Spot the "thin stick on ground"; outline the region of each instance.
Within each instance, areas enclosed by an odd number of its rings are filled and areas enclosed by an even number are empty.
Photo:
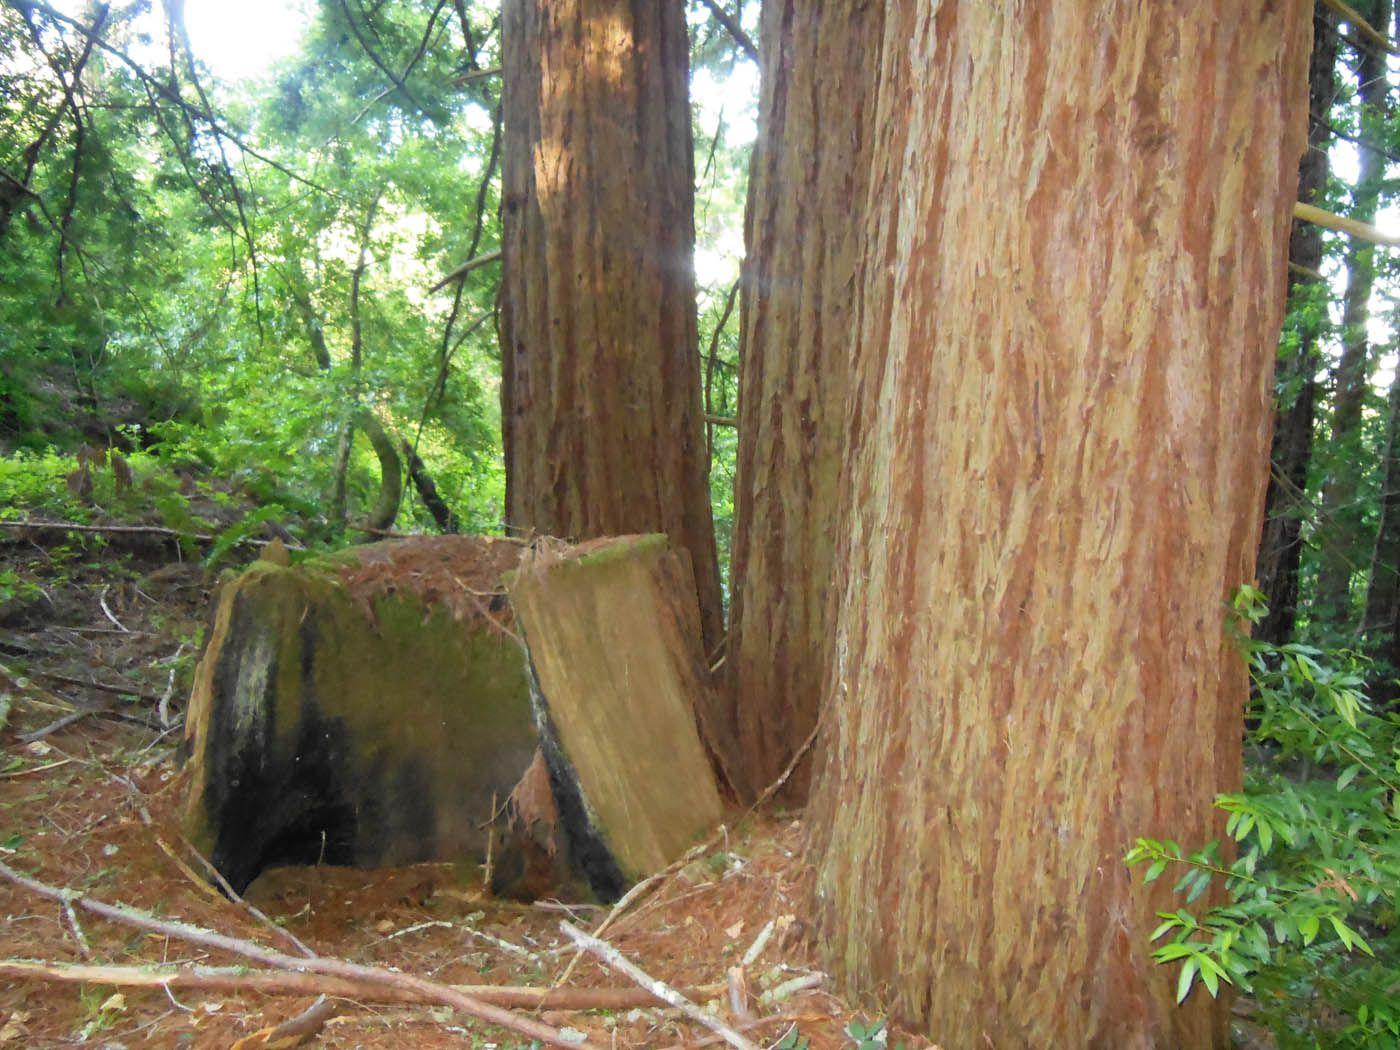
[[[257,1050],[261,1048],[282,1048],[302,1045],[319,1034],[327,1022],[339,1012],[339,1005],[322,994],[310,1007],[293,1017],[276,1025],[270,1026],[237,1041],[230,1050]]]
[[[727,838],[728,826],[721,824],[709,838],[691,849],[667,867],[637,883],[615,903],[605,918],[592,931],[592,937],[600,937],[609,930],[628,908],[680,871],[695,859],[708,852]],[[792,775],[815,742],[820,728],[820,720],[792,757],[784,770],[758,797],[741,819],[746,819],[773,798]],[[573,956],[561,974],[553,983],[553,987],[560,987],[570,979],[582,956],[582,950],[578,950]]]
[[[693,1020],[714,1032],[738,1050],[757,1050],[756,1045],[712,1014],[702,1009],[665,983],[651,976],[629,961],[613,946],[580,930],[565,920],[560,922],[561,931],[582,948],[600,959],[610,968],[634,981],[653,995],[663,1000]]]
[[[316,956],[316,952],[288,930],[274,922],[271,918],[236,892],[214,865],[182,834],[179,840],[209,875],[222,893],[245,910],[258,922],[284,940],[300,954],[304,957],[311,958]]]
[[[407,989],[315,973],[182,964],[141,965],[125,964],[82,964],[24,959],[0,959],[0,977],[110,986],[294,996],[317,995],[368,1002],[434,1005],[438,1001]],[[450,985],[453,990],[499,1007],[561,1011],[617,1010],[668,1005],[646,989],[638,987],[587,988],[554,990],[516,985]],[[721,985],[680,989],[692,1001],[720,994]]]
[[[235,954],[277,969],[310,972],[418,993],[425,1000],[452,1007],[464,1014],[554,1046],[598,1050],[597,1045],[570,1040],[553,1027],[520,1016],[439,983],[411,975],[326,957],[299,958],[247,941],[177,921],[162,919],[125,905],[114,905],[91,899],[70,888],[55,887],[24,875],[0,862],[0,876],[39,896],[62,903],[67,903],[114,922],[159,933],[187,942]]]

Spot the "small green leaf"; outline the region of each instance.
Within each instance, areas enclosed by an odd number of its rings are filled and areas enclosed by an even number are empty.
[[[1197,959],[1193,956],[1184,963],[1179,977],[1177,989],[1177,1003],[1184,1002],[1191,989],[1198,967]]]

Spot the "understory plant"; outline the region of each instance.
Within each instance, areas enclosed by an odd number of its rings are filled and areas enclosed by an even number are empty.
[[[1157,962],[1178,967],[1177,996],[1183,1001],[1198,985],[1213,996],[1226,983],[1253,997],[1257,1020],[1272,1030],[1280,1047],[1395,1048],[1400,1043],[1400,714],[1378,709],[1364,696],[1369,664],[1355,652],[1291,644],[1278,646],[1240,637],[1252,676],[1244,791],[1218,798],[1232,843],[1213,842],[1190,853],[1171,841],[1140,839],[1126,857],[1128,864],[1143,867],[1145,882],[1171,876],[1183,898],[1180,909],[1162,913],[1153,937]],[[1258,624],[1267,611],[1258,590],[1243,588],[1233,604],[1237,618]],[[1227,903],[1195,911],[1193,904],[1222,883]]]

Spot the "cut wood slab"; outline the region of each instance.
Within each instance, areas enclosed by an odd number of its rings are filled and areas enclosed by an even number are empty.
[[[529,764],[537,746],[525,659],[499,579],[518,562],[523,546],[508,541],[454,536],[385,542],[290,566],[263,560],[220,586],[187,717],[190,787],[185,812],[186,831],[234,888],[241,892],[266,866],[323,862],[364,866],[424,861],[484,859],[495,800],[505,800]]]
[[[537,541],[505,581],[529,649],[542,746],[571,859],[602,899],[614,899],[632,882],[666,866],[721,819],[723,805],[699,724],[713,708],[700,643],[698,604],[688,559],[659,535],[596,540],[572,549],[554,541]]]

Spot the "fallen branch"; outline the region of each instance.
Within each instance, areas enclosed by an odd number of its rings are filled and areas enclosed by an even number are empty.
[[[246,910],[254,919],[276,935],[284,939],[301,955],[308,958],[315,957],[316,952],[297,937],[292,932],[277,924],[258,908],[245,900],[229,883],[213,864],[182,834],[179,840],[197,860],[223,894]]]
[[[279,1024],[267,1027],[239,1040],[231,1046],[231,1050],[269,1050],[299,1046],[308,1042],[321,1032],[327,1022],[339,1012],[339,1005],[322,995],[304,1011]]]
[[[560,924],[561,931],[579,946],[597,957],[613,970],[626,976],[656,997],[661,999],[693,1020],[714,1032],[738,1050],[758,1050],[756,1045],[712,1014],[702,1009],[665,983],[652,977],[629,961],[613,946],[580,930],[564,919]]]
[[[553,1028],[460,992],[450,986],[411,975],[326,957],[300,958],[247,941],[177,921],[161,919],[125,905],[114,905],[91,899],[70,888],[60,888],[30,878],[0,862],[0,876],[37,895],[64,904],[69,904],[111,921],[162,934],[208,948],[222,950],[280,970],[311,972],[383,989],[390,988],[418,994],[421,1000],[448,1006],[464,1014],[566,1050],[600,1050],[595,1045],[572,1041]]]
[[[1361,36],[1377,47],[1391,54],[1400,54],[1400,49],[1383,33],[1367,21],[1358,11],[1343,0],[1323,0],[1324,4],[1339,14],[1343,20],[1351,24]]]
[[[41,670],[33,669],[30,673],[36,677],[120,696],[132,696],[155,703],[160,701],[160,696],[133,687],[122,685],[112,685]],[[101,713],[101,708],[87,713]]]
[[[76,710],[34,731],[22,734],[17,737],[18,742],[26,744],[36,742],[89,716],[110,712],[112,704],[110,702]]]
[[[504,254],[500,249],[466,261],[455,268],[429,289],[429,294],[435,293],[455,281],[460,280],[478,268],[501,260]]]
[[[680,871],[697,858],[708,852],[724,840],[728,832],[727,825],[720,825],[710,837],[692,848],[666,868],[637,883],[615,903],[605,918],[592,932],[593,937],[600,938],[631,905]],[[744,814],[746,819],[773,798],[791,776],[815,742],[820,728],[819,721],[796,751],[783,771],[757,798]],[[568,981],[581,958],[582,952],[578,950],[554,984],[558,988]]]
[[[439,1001],[407,989],[314,973],[255,970],[239,967],[164,964],[156,965],[77,964],[24,959],[0,959],[0,977],[127,987],[300,996],[315,995],[382,1003],[435,1004]],[[554,990],[522,986],[450,985],[450,989],[496,1007],[565,1011],[616,1010],[670,1005],[641,987],[582,988]],[[693,999],[705,999],[721,993],[721,985],[682,989],[684,995]]]
[[[753,41],[733,16],[729,15],[716,0],[701,0],[730,35],[736,43],[755,64],[760,64],[759,52]]]
[[[1293,209],[1293,215],[1297,219],[1333,230],[1367,242],[1387,247],[1400,247],[1400,238],[1385,233],[1373,225],[1333,213],[1309,204],[1296,202]]]
[[[214,543],[219,537],[212,534],[188,532],[155,525],[91,525],[72,522],[17,520],[13,521],[0,521],[0,528],[22,531],[29,530],[41,532],[77,532],[119,535],[134,535],[145,534],[178,541],[189,540],[201,543]],[[265,541],[254,537],[243,537],[234,542],[233,546],[250,546],[261,547]],[[288,550],[306,550],[302,545],[287,543]]]

